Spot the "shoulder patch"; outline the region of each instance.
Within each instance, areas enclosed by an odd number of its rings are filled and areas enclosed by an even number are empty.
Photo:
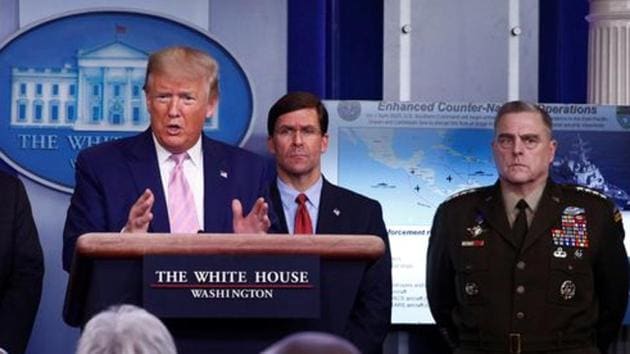
[[[459,197],[465,195],[478,191],[481,188],[469,188],[471,189],[466,189],[453,194],[447,198],[446,197],[445,202]]]
[[[567,186],[570,188],[574,189],[579,192],[582,192],[591,194],[599,197],[603,199],[608,200],[608,197],[604,194],[596,190],[586,187],[578,185],[573,185],[575,186]]]
[[[613,219],[615,223],[623,222],[622,221],[622,215],[618,208],[615,208],[615,210],[613,214]]]

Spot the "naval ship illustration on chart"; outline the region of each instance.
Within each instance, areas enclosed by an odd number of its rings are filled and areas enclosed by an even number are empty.
[[[621,210],[630,210],[630,196],[626,191],[611,183],[607,182],[599,167],[589,159],[589,154],[592,149],[587,141],[577,134],[576,141],[572,143],[572,147],[567,156],[557,156],[552,165],[552,169],[553,175],[556,181],[561,183],[576,184],[582,185],[598,191],[604,194],[614,201]]]

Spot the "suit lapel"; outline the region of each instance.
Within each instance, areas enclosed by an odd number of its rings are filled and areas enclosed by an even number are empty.
[[[128,163],[137,191],[136,200],[147,187],[153,192],[155,200],[152,210],[154,216],[149,227],[150,232],[170,232],[167,208],[157,159],[157,155],[151,133],[150,129],[140,135],[130,144],[128,157]]]
[[[318,216],[316,232],[318,234],[334,234],[339,221],[339,218],[343,213],[338,204],[337,194],[334,186],[327,181],[323,176],[323,183],[320,198],[320,202],[318,210]]]
[[[504,239],[514,247],[518,247],[511,236],[511,231],[507,217],[500,189],[499,182],[497,182],[494,186],[490,188],[486,194],[481,198],[483,198],[479,206],[479,211],[484,218],[497,233]]]
[[[560,222],[560,216],[562,212],[561,197],[561,192],[559,186],[554,183],[549,179],[541,198],[530,227],[525,239],[523,247],[523,251],[536,242],[536,240],[546,233],[551,227],[553,225]]]
[[[271,182],[269,187],[270,195],[271,208],[273,209],[277,219],[276,222],[277,233],[288,234],[288,228],[283,207],[282,202],[279,191],[277,185],[277,181],[275,180]]]
[[[204,164],[204,229],[208,232],[231,232],[233,225],[223,225],[224,220],[226,220],[222,214],[226,211],[226,206],[231,206],[231,202],[229,195],[228,183],[231,176],[231,171],[226,160],[226,154],[221,151],[220,145],[214,143],[204,135],[202,135],[202,144]],[[227,219],[232,220],[231,216]]]

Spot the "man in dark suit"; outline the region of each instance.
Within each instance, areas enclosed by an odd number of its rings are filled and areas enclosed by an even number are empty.
[[[372,234],[382,238],[386,246],[386,254],[368,266],[358,277],[362,277],[353,307],[342,334],[351,341],[365,354],[382,353],[382,344],[388,331],[391,313],[391,259],[387,231],[383,221],[381,207],[378,202],[343,188],[332,185],[321,175],[320,160],[328,145],[328,113],[318,97],[306,92],[294,92],[281,97],[270,109],[268,117],[268,148],[276,158],[278,179],[270,185],[271,203],[277,217],[280,233],[355,234]],[[295,201],[302,198],[300,205]]]
[[[267,204],[261,197],[268,180],[264,160],[252,153],[208,138],[202,134],[204,123],[216,110],[218,99],[218,69],[215,60],[202,51],[186,47],[172,47],[153,53],[149,59],[145,84],[146,102],[151,119],[150,129],[138,135],[98,145],[80,152],[76,164],[76,185],[68,212],[64,233],[63,268],[69,271],[77,238],[86,232],[151,232],[194,233],[200,230],[207,232],[243,232],[252,233],[265,232],[270,224],[267,214]],[[252,211],[243,217],[243,208]]]
[[[495,119],[495,134],[492,147],[499,178],[495,185],[461,192],[443,203],[436,212],[429,242],[426,283],[429,303],[434,320],[457,353],[501,352],[518,353],[524,352],[605,353],[618,331],[625,312],[628,295],[628,261],[623,243],[624,233],[620,212],[604,195],[581,186],[558,185],[549,178],[549,167],[554,158],[557,142],[553,139],[551,119],[546,111],[536,105],[516,100],[502,106]]]
[[[25,352],[40,301],[42,288],[42,282],[44,271],[43,256],[38,234],[32,215],[29,201],[23,185],[20,180],[15,177],[0,172],[0,353],[19,354]]]

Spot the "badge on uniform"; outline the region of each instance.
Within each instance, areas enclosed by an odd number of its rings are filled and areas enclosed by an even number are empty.
[[[462,240],[461,242],[461,246],[464,247],[481,247],[485,245],[485,241],[483,240]]]
[[[566,250],[565,252],[562,247],[558,247],[553,253],[553,256],[556,258],[566,258],[567,256]]]
[[[584,208],[573,206],[569,206],[564,209],[561,218],[562,229],[551,229],[553,244],[556,246],[586,248],[589,247],[588,233],[587,228],[587,221]]]
[[[575,295],[576,291],[576,286],[574,282],[570,280],[566,280],[561,284],[560,289],[560,294],[564,300],[568,300],[572,299]]]
[[[461,247],[481,247],[485,245],[485,241],[482,239],[478,239],[479,236],[483,234],[486,230],[484,226],[484,219],[481,214],[477,214],[475,218],[475,223],[473,226],[466,228],[466,230],[470,239],[461,241]]]
[[[479,293],[479,289],[478,285],[474,282],[469,282],[465,284],[464,289],[465,293],[470,296],[474,296],[478,294]]]

